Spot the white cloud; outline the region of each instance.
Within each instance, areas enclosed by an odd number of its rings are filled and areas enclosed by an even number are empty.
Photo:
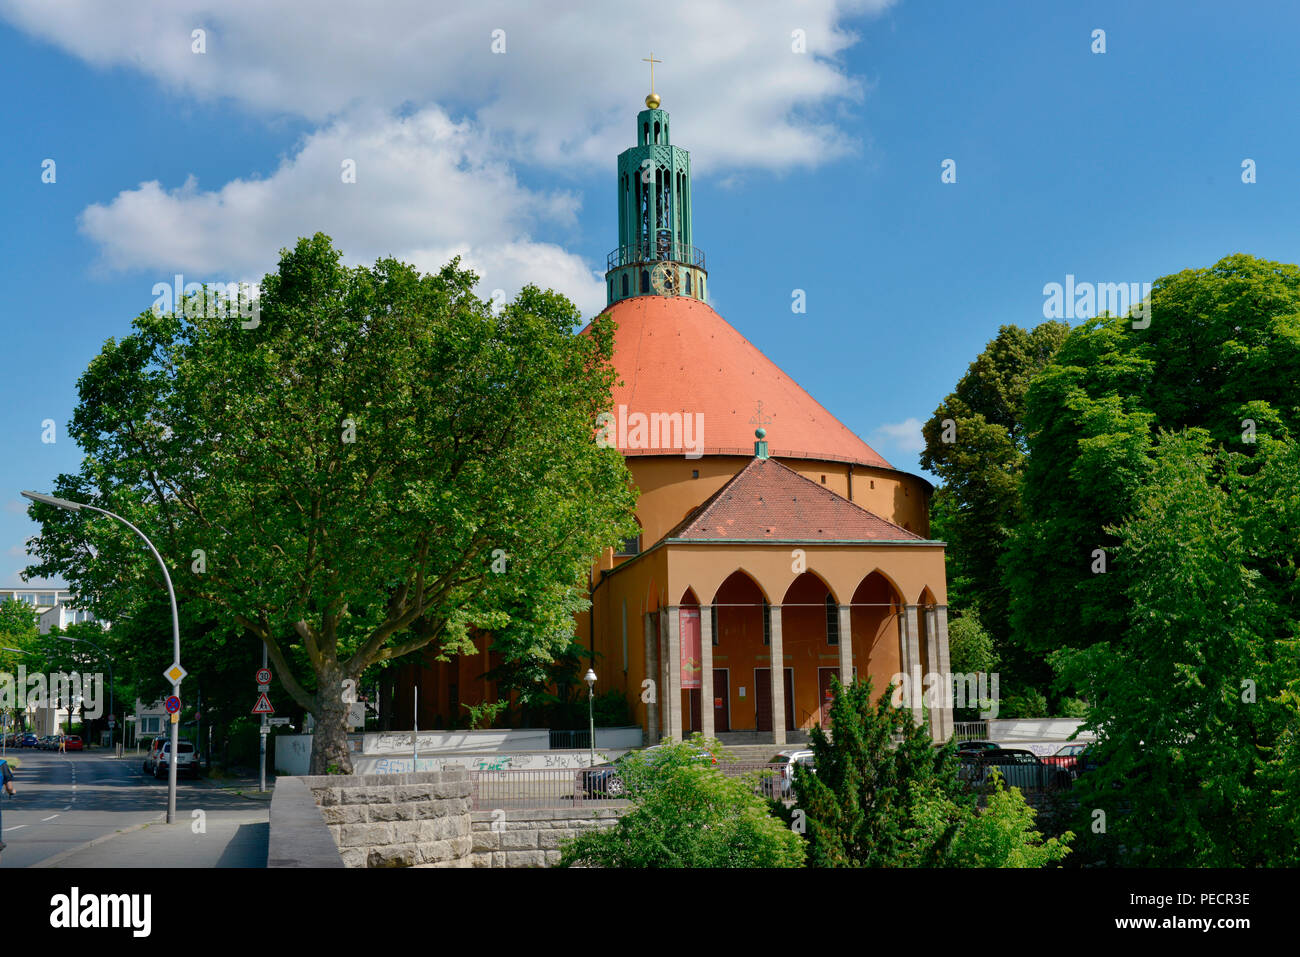
[[[608,166],[613,155],[630,144],[633,117],[648,89],[645,56],[650,45],[663,63],[656,68],[656,86],[674,117],[674,140],[697,150],[703,164],[730,172],[738,165],[778,169],[830,160],[853,148],[833,122],[832,110],[863,96],[861,82],[846,72],[839,58],[857,40],[849,21],[890,8],[894,0],[754,0],[744,3],[709,0],[664,0],[652,5],[581,0],[564,4],[487,0],[465,3],[394,0],[137,0],[129,4],[105,4],[100,0],[0,0],[0,14],[21,29],[99,67],[125,67],[149,75],[179,95],[233,100],[259,112],[298,115],[322,123],[361,106],[389,110],[438,104],[456,115],[470,114],[491,131],[503,153],[553,165]],[[192,31],[205,29],[206,53],[192,53]],[[504,30],[505,53],[492,53],[494,30]],[[806,53],[793,53],[795,29],[806,36]]]
[[[101,247],[101,266],[111,270],[155,270],[142,285],[143,293],[178,270],[191,282],[256,279],[274,266],[279,248],[318,230],[330,234],[352,264],[391,255],[433,272],[457,253],[480,274],[482,296],[499,287],[511,294],[529,281],[565,292],[589,315],[604,306],[604,281],[574,255],[553,244],[529,239],[535,226],[573,225],[579,200],[565,191],[538,192],[521,186],[506,162],[485,158],[482,136],[467,123],[454,123],[442,111],[432,107],[401,119],[379,116],[337,121],[312,135],[266,179],[235,180],[208,191],[192,179],[171,191],[152,180],[83,211],[80,229]],[[343,161],[355,161],[355,183],[342,182]]]
[[[478,0],[474,4],[412,0],[141,0],[115,5],[93,0],[0,0],[0,18],[90,64],[141,72],[181,98],[233,102],[270,120],[289,115],[318,125],[270,177],[211,184],[144,182],[82,212],[82,231],[100,245],[100,265],[112,270],[153,270],[149,286],[182,270],[189,280],[257,278],[274,266],[279,248],[317,230],[328,232],[353,264],[389,254],[432,270],[457,251],[482,274],[484,289],[514,290],[529,280],[565,292],[589,315],[603,305],[599,263],[586,263],[560,246],[580,204],[571,191],[612,181],[613,157],[633,143],[635,115],[648,88],[645,57],[654,35],[656,86],[673,118],[672,140],[692,151],[694,171],[727,183],[741,182],[745,170],[780,170],[832,161],[859,148],[837,124],[845,107],[863,98],[864,84],[845,69],[841,56],[858,41],[851,21],[889,9],[895,0],[805,0],[796,6],[780,1],[663,0],[653,6],[581,0],[560,5]],[[555,185],[527,188],[515,179],[515,165],[544,170]],[[346,157],[359,163],[356,185],[341,184],[338,165]],[[192,52],[192,32],[205,30],[206,53]],[[806,36],[806,53],[793,52],[795,30]],[[492,52],[496,30],[504,31],[505,53]]]
[[[900,452],[913,454],[921,452],[925,446],[922,430],[923,422],[918,418],[910,417],[898,423],[883,424],[876,429],[873,435],[873,445],[887,446]]]

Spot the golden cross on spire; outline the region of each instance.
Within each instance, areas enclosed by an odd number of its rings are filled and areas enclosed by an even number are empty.
[[[664,62],[654,58],[652,50],[649,58],[642,58],[642,62],[650,62],[651,91],[646,100],[647,107],[651,109],[657,109],[660,102],[660,98],[654,91],[654,64]]]

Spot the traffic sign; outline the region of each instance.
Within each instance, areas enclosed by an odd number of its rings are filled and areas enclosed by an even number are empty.
[[[177,660],[163,673],[165,677],[174,684],[179,684],[188,673]]]
[[[116,723],[115,716],[111,715],[108,718],[107,723],[110,728],[114,728]]]
[[[170,714],[175,714],[180,711],[181,705],[180,699],[177,696],[173,695],[166,698],[165,703],[165,710]]]
[[[281,726],[288,725],[290,721],[289,717],[285,716],[283,717],[277,717],[269,719],[269,724],[273,726]]]
[[[267,668],[260,668],[256,674],[256,683],[260,685],[268,685],[271,680],[271,671]]]
[[[266,693],[261,693],[252,711],[253,714],[271,714],[275,712],[272,706]]]

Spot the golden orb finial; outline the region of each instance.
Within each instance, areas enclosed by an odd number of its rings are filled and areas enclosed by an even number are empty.
[[[659,96],[654,91],[654,64],[664,62],[655,58],[652,51],[649,58],[642,58],[644,62],[650,62],[650,77],[651,93],[647,96],[645,102],[648,109],[658,109],[661,101]]]

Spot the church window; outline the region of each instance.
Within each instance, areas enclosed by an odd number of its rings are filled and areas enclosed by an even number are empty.
[[[685,281],[685,289],[687,296],[692,294],[692,274],[687,270]]]
[[[608,284],[608,295],[610,299],[613,299],[614,287],[613,283],[613,279],[611,278]]]
[[[660,141],[660,124],[657,120],[654,124],[654,140],[657,145]]]
[[[649,274],[648,270],[643,269],[641,272],[640,291],[643,294],[650,292]]]
[[[828,645],[835,646],[839,644],[839,624],[838,607],[829,593],[825,598],[827,642]]]
[[[628,297],[628,274],[623,272],[621,284],[622,292],[622,297]]]
[[[616,557],[621,557],[634,556],[640,553],[640,534],[621,541],[615,553]]]

